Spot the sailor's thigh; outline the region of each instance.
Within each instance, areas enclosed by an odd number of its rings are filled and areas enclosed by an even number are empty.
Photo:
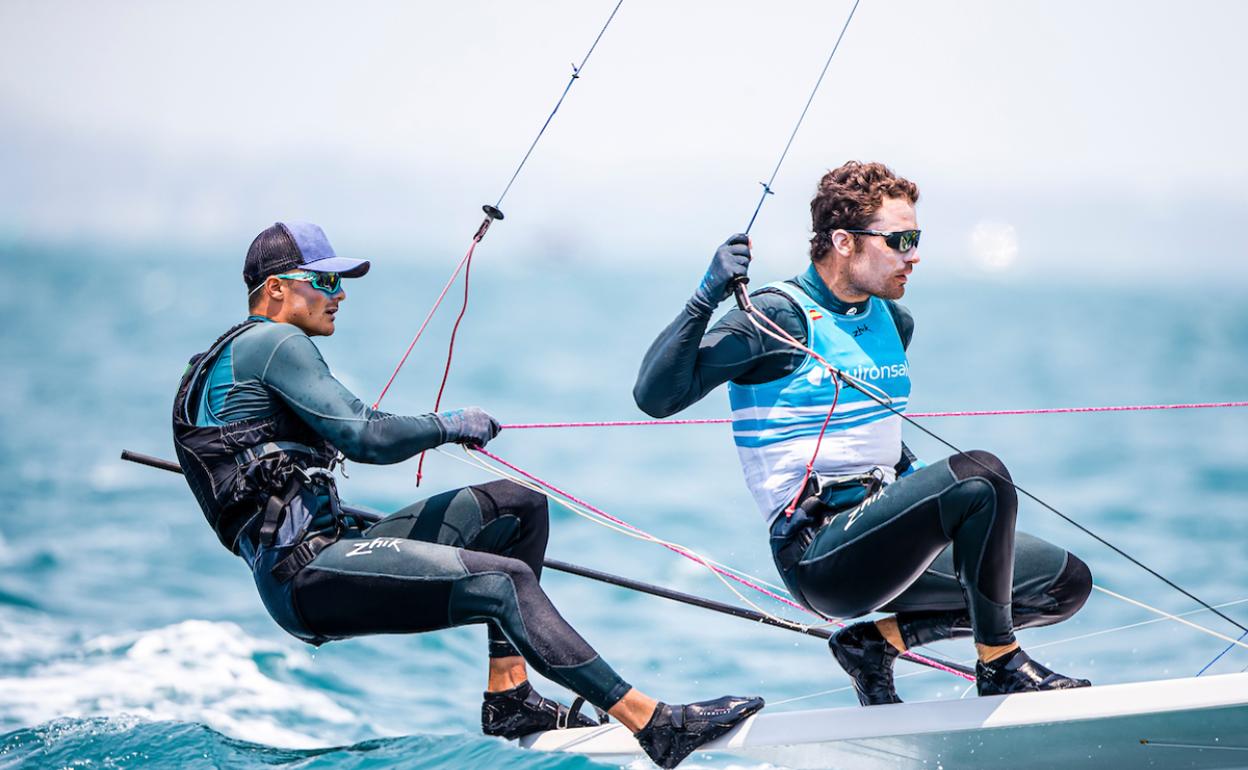
[[[323,551],[293,579],[294,600],[302,619],[314,632],[331,637],[375,633],[398,633],[434,630],[450,626],[449,610],[456,583],[468,574],[455,547],[391,537],[368,537],[337,542]]]
[[[365,531],[370,538],[380,536],[402,538],[458,547],[468,547],[475,539],[483,526],[482,509],[470,486],[447,491],[410,505],[378,522]]]
[[[1067,551],[1040,538],[1023,532],[1017,532],[1015,538],[1015,555],[1012,596],[1014,604],[1023,605],[1048,602],[1046,592],[1059,577],[1067,561]],[[953,563],[952,546],[945,548],[915,582],[894,600],[879,609],[888,612],[943,610],[960,610],[966,607],[964,594]]]
[[[828,615],[855,616],[872,610],[896,597],[920,577],[949,541],[941,526],[939,496],[956,483],[945,461],[922,469],[888,486],[878,499],[856,512],[839,514],[821,529],[797,566],[796,573],[805,598],[821,612]]]

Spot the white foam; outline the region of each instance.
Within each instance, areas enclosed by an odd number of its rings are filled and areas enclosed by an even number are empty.
[[[48,619],[40,613],[16,607],[7,607],[0,610],[0,663],[15,664],[48,655],[48,651],[63,646],[59,635]],[[4,690],[0,688],[0,703],[4,702]]]
[[[274,654],[290,669],[308,667],[311,661],[303,651],[253,639],[234,623],[191,620],[162,628],[129,634],[97,637],[85,643],[74,657],[38,665],[20,678],[0,678],[0,707],[7,716],[30,725],[58,718],[129,715],[144,719],[201,722],[231,737],[272,746],[307,749],[352,740],[359,728],[355,715],[318,690],[272,679],[257,666],[256,654]],[[289,727],[292,721],[315,728],[316,736]]]

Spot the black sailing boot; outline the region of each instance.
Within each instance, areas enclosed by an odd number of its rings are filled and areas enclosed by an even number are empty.
[[[570,708],[550,699],[545,698],[535,691],[529,682],[525,681],[516,687],[502,692],[485,692],[482,708],[482,730],[486,735],[497,736],[510,740],[536,732],[571,727],[592,727],[598,724],[579,713],[580,699]]]
[[[986,663],[976,662],[976,683],[979,696],[1034,691],[1068,689],[1091,686],[1090,680],[1068,677],[1054,672],[1033,660],[1021,648]]]
[[[747,717],[759,711],[764,705],[764,700],[758,697],[748,698],[726,696],[719,699],[683,705],[671,705],[659,703],[649,721],[635,736],[641,747],[654,763],[663,768],[673,768],[702,745],[726,733]]]
[[[893,669],[894,663],[900,652],[886,640],[873,622],[864,622],[848,626],[837,632],[829,641],[830,650],[838,662],[850,677],[855,691],[861,704],[867,706],[902,702],[894,688]]]

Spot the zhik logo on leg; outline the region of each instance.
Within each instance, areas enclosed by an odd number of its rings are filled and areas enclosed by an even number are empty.
[[[401,541],[397,538],[387,538],[383,537],[359,541],[353,545],[352,549],[344,556],[349,557],[360,555],[368,555],[379,549],[391,548],[397,552],[401,552],[399,545]]]

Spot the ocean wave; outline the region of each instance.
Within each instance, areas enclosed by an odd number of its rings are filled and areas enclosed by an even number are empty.
[[[284,749],[228,737],[202,723],[170,721],[147,721],[133,717],[115,718],[96,717],[85,719],[60,719],[0,736],[0,769],[23,767],[175,767],[183,769],[210,768],[281,768],[353,770],[398,767],[413,770],[454,767],[484,767],[512,770],[582,770],[610,767],[578,756],[543,754],[525,751],[496,739],[463,735],[422,735],[368,740],[350,745],[311,749]]]
[[[41,661],[30,664],[20,675],[0,678],[0,710],[9,724],[40,724],[61,717],[82,718],[123,715],[146,720],[200,721],[231,737],[274,746],[301,748],[321,747],[380,733],[323,692],[301,685],[295,672],[311,665],[306,652],[254,639],[234,623],[192,620],[157,629],[97,637],[69,650],[69,640],[50,644]]]

